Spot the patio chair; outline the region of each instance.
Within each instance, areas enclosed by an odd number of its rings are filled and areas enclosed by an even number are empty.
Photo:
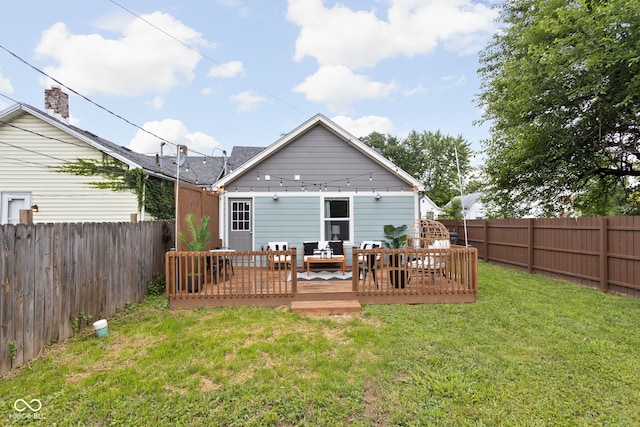
[[[269,269],[274,270],[275,264],[287,264],[291,265],[291,255],[269,255]],[[267,242],[267,251],[285,251],[289,249],[288,242]]]
[[[450,249],[450,239],[442,239],[440,240],[435,240],[432,245],[428,245],[427,249],[443,249],[443,252],[433,252],[421,257],[416,257],[408,263],[410,269],[421,274],[425,273],[430,274],[432,281],[435,281],[435,273],[438,272],[445,276],[445,269],[447,254],[447,250]]]
[[[377,248],[382,247],[382,242],[380,241],[368,241],[364,240],[366,241],[362,241],[360,245],[360,249],[371,249],[375,247]],[[363,254],[359,254],[357,260],[361,262],[365,260],[365,255]],[[378,255],[378,260],[380,257],[380,255]]]
[[[377,253],[365,254],[359,254],[358,271],[358,278],[366,282],[367,274],[370,272],[377,289],[378,288],[378,284],[376,275],[376,271],[379,267],[381,258],[381,254],[376,252]],[[366,247],[363,249],[375,249],[381,246],[375,243],[371,243],[371,247]]]

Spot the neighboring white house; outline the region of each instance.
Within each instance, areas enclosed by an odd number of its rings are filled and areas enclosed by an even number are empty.
[[[486,214],[486,210],[485,206],[481,200],[483,195],[481,192],[476,192],[467,194],[462,197],[462,206],[465,218],[466,219],[481,219],[485,218]],[[455,200],[460,200],[460,196],[457,196],[452,199]],[[448,202],[446,207],[450,207],[452,202]]]
[[[58,88],[45,91],[45,105],[47,113],[26,104],[18,103],[0,112],[0,224],[13,224],[18,222],[20,209],[33,209],[33,223],[60,222],[130,221],[131,214],[139,214],[136,194],[129,191],[116,191],[92,187],[89,183],[104,180],[96,176],[89,177],[57,172],[54,168],[81,159],[101,160],[106,154],[133,168],[149,169],[145,164],[153,165],[156,159],[133,152],[68,123],[68,97]]]
[[[427,195],[421,196],[419,201],[420,205],[420,217],[424,219],[438,219],[439,215],[442,213],[442,209],[437,206]]]

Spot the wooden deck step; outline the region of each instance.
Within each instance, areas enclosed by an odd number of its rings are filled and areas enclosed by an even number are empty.
[[[361,312],[361,306],[359,301],[354,299],[355,300],[330,300],[308,301],[293,301],[291,304],[291,311],[294,312],[309,314],[340,314],[354,312]]]

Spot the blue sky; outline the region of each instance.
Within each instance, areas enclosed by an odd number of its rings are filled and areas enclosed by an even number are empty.
[[[230,150],[234,145],[267,146],[317,113],[324,114],[359,138],[375,131],[402,137],[411,131],[440,131],[467,139],[475,150],[480,150],[480,140],[488,136],[488,127],[472,125],[482,114],[473,99],[479,90],[478,53],[496,32],[494,1],[450,0],[200,0],[72,0],[57,2],[22,0],[3,7],[0,44],[68,86],[111,111],[171,142],[185,144],[194,152],[219,155],[215,147]],[[71,123],[133,150],[149,154],[159,152],[161,142],[70,92]],[[52,82],[0,49],[0,92],[16,100],[44,109],[44,91]],[[14,103],[0,95],[0,110]]]

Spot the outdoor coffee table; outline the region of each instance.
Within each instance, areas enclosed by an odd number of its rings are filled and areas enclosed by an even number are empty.
[[[340,269],[343,275],[345,274],[346,270],[346,257],[344,256],[335,255],[331,258],[324,258],[312,256],[308,256],[304,261],[305,264],[306,262],[307,276],[311,275],[310,274],[310,263],[329,263],[333,264],[340,263],[341,267]]]

